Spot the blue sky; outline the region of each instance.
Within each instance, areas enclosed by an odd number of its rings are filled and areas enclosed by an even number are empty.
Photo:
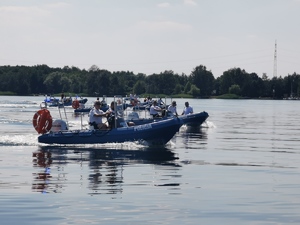
[[[45,64],[51,67],[75,66],[81,69],[89,69],[92,65],[96,65],[101,69],[106,69],[110,71],[130,71],[147,74],[159,73],[169,69],[176,73],[189,75],[196,66],[203,65],[217,77],[221,75],[226,70],[237,67],[244,69],[248,72],[254,72],[261,76],[265,72],[269,78],[273,78],[275,43],[277,39],[277,76],[286,76],[295,72],[300,74],[300,0],[174,0],[170,1],[146,0],[63,0],[59,1],[51,0],[0,0],[0,65],[31,65]]]

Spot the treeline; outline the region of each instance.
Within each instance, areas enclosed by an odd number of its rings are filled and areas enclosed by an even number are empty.
[[[291,95],[296,96],[300,96],[300,75],[295,73],[284,77],[274,77],[270,79],[265,75],[261,78],[255,73],[248,73],[244,70],[239,68],[233,68],[226,71],[220,77],[215,78],[212,73],[202,65],[195,67],[189,75],[183,74],[177,74],[172,71],[165,71],[158,74],[145,75],[140,73],[136,74],[128,71],[112,72],[93,66],[87,70],[74,67],[51,68],[46,65],[38,65],[34,66],[0,66],[0,93],[13,93],[18,95],[56,94],[61,92],[68,93],[75,93],[88,96],[101,96],[105,95],[109,96],[120,95],[124,96],[133,93],[140,95],[188,96],[204,98],[229,94],[233,94],[247,98],[275,98],[280,99]]]

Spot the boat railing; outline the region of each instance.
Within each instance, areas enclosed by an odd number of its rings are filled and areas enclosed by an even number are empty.
[[[64,120],[63,116],[62,115],[61,109],[63,109],[65,119],[67,125],[67,129],[69,129],[69,125],[66,111],[64,104],[60,104],[56,107],[58,107],[59,115],[61,120]],[[81,127],[82,125],[82,116],[81,118]]]
[[[122,96],[118,95],[117,95],[113,97],[113,102],[115,103],[114,108],[115,114],[113,124],[114,122],[114,127],[118,127],[121,120],[123,120],[124,122],[125,113],[127,114],[125,103],[126,101]]]

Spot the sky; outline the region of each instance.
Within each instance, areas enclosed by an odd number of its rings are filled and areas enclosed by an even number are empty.
[[[130,71],[136,74],[141,73],[148,75],[171,70],[175,73],[189,75],[198,66],[202,65],[217,78],[222,75],[224,71],[234,68],[240,68],[249,73],[255,73],[261,77],[264,72],[271,79],[274,75],[283,77],[295,73],[300,74],[300,0],[145,0],[17,0],[0,0],[0,66],[9,65],[13,66],[20,65],[31,66],[45,64],[51,67],[57,67],[72,66],[88,70],[92,65],[111,71]]]

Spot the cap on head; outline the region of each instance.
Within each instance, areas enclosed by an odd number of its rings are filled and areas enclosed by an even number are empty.
[[[172,105],[176,105],[176,101],[174,101],[173,100]]]

